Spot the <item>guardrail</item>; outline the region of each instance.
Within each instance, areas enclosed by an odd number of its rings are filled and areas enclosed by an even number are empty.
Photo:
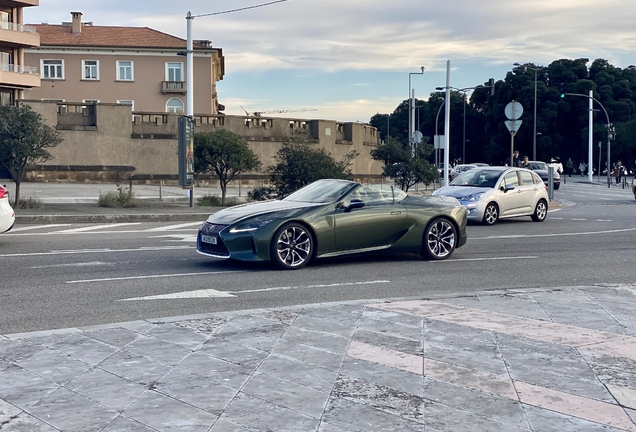
[[[33,75],[38,75],[39,73],[37,67],[18,65],[2,63],[0,65],[0,69],[5,72],[10,72],[26,74]]]

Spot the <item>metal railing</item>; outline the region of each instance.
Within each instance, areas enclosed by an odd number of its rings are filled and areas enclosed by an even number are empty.
[[[13,31],[35,34],[37,33],[36,28],[32,26],[28,26],[20,24],[10,23],[12,22],[0,22],[0,29],[3,29]]]
[[[38,75],[39,73],[37,67],[18,65],[11,64],[5,63],[0,63],[0,70],[7,72],[12,72],[33,75]]]

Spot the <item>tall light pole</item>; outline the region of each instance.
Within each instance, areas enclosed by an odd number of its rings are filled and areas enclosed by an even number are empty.
[[[423,75],[425,70],[425,66],[421,66],[421,72],[413,73],[409,73],[409,128],[408,137],[411,149],[411,156],[414,156],[415,150],[413,139],[415,130],[414,128],[415,122],[415,105],[414,90],[412,93],[411,86],[411,75],[419,74]]]
[[[537,73],[542,68],[537,68],[531,67],[527,65],[522,65],[527,69],[534,71],[534,116],[533,121],[534,125],[533,132],[533,160],[537,160],[536,155],[537,131]],[[513,63],[514,66],[523,66],[519,63]]]

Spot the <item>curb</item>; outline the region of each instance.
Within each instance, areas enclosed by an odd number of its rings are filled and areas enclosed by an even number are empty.
[[[63,223],[102,223],[131,222],[161,222],[184,221],[205,221],[211,213],[206,213],[165,214],[112,214],[90,215],[16,215],[15,224],[40,224]]]

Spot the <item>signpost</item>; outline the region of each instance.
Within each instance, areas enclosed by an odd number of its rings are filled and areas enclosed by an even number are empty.
[[[179,186],[189,190],[190,207],[193,207],[194,168],[194,156],[193,152],[194,140],[194,120],[186,116],[180,116],[178,120],[178,160]]]
[[[510,162],[510,166],[512,166],[514,158],[514,137],[522,123],[522,120],[519,119],[523,113],[523,108],[520,103],[513,100],[506,105],[505,110],[505,114],[508,119],[505,123],[511,135]]]

